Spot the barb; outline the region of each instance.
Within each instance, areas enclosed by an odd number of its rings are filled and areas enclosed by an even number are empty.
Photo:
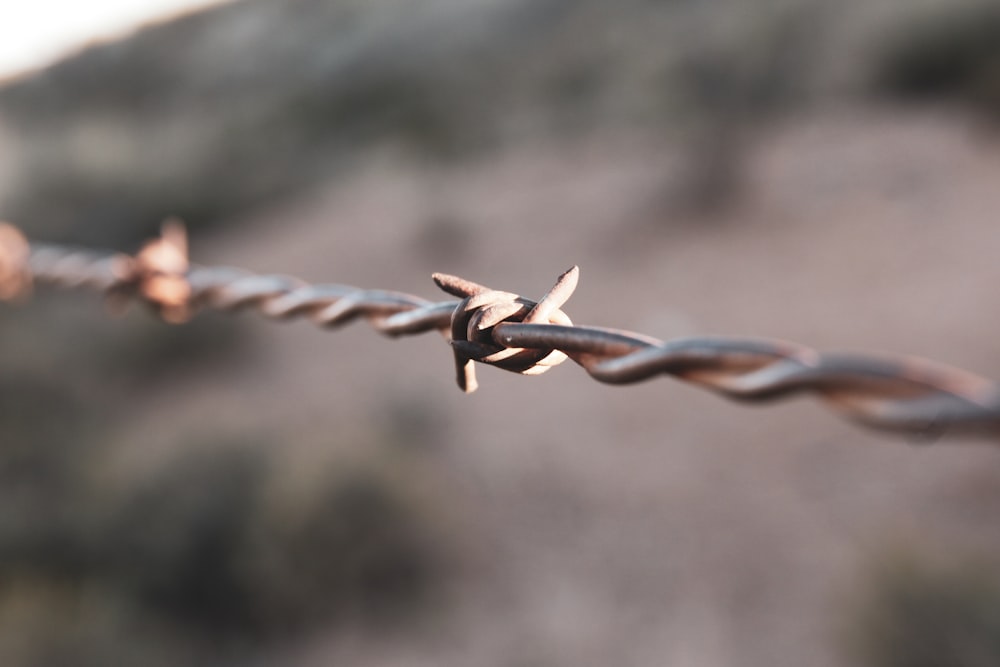
[[[498,291],[455,276],[435,274],[432,279],[445,292],[461,300],[436,302],[402,292],[363,289],[336,284],[310,285],[290,276],[254,274],[240,269],[196,266],[188,263],[186,235],[179,223],[169,222],[160,238],[150,242],[135,257],[39,244],[30,245],[14,226],[0,224],[0,300],[24,294],[31,283],[99,289],[120,304],[133,299],[145,302],[167,322],[183,322],[201,309],[254,309],[267,317],[282,320],[304,317],[323,327],[338,327],[363,317],[377,331],[392,338],[438,330],[452,344],[459,387],[469,393],[476,389],[475,362],[526,375],[540,374],[570,358],[600,383],[631,384],[665,374],[744,402],[763,402],[805,393],[813,394],[847,418],[873,428],[902,431],[928,436],[949,432],[1000,437],[1000,384],[965,371],[917,358],[825,354],[799,344],[767,339],[700,337],[666,342],[628,331],[575,325],[562,309],[577,285],[580,270],[575,266],[560,276],[554,287],[537,302],[509,292]]]
[[[25,296],[30,291],[31,283],[31,276],[27,268],[27,263],[30,251],[28,241],[18,229],[8,223],[0,222],[0,300],[11,300]]]

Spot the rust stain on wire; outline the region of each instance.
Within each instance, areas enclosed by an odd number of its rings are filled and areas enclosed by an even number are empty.
[[[769,339],[702,337],[663,341],[629,331],[575,325],[562,309],[578,284],[579,271],[576,266],[560,276],[554,287],[536,302],[516,294],[500,291],[452,275],[434,274],[433,280],[443,291],[461,300],[436,302],[402,292],[363,289],[335,284],[311,285],[291,276],[256,274],[239,269],[190,265],[186,237],[180,223],[167,223],[161,237],[148,243],[135,256],[29,243],[17,228],[0,222],[0,300],[27,295],[33,282],[68,287],[87,287],[105,292],[114,305],[137,299],[148,304],[167,322],[183,322],[201,309],[254,309],[273,319],[308,318],[320,326],[335,327],[363,318],[378,332],[393,337],[438,331],[449,341],[454,353],[459,388],[468,393],[476,390],[475,363],[482,363],[525,375],[540,374],[570,359],[596,380],[611,384],[631,384],[665,374],[744,402],[761,402],[812,393],[843,416],[870,427],[928,435],[955,433],[1000,436],[1000,384],[959,369],[916,358],[826,354],[798,344]]]

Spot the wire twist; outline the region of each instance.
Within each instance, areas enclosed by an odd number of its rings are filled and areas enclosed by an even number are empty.
[[[576,325],[561,309],[576,288],[580,269],[573,267],[537,302],[513,293],[498,291],[452,275],[434,274],[435,284],[460,301],[434,302],[402,292],[363,289],[335,284],[311,285],[291,276],[255,274],[239,269],[190,265],[184,227],[172,222],[165,225],[162,236],[148,243],[134,256],[31,243],[12,225],[0,224],[0,300],[26,294],[33,281],[67,287],[88,287],[105,292],[114,304],[140,299],[167,322],[184,322],[202,308],[229,310],[253,309],[270,318],[282,320],[304,317],[323,327],[338,327],[363,317],[377,331],[392,338],[438,330],[453,346],[459,388],[469,393],[476,389],[475,362],[526,375],[540,374],[570,358],[596,380],[610,384],[630,384],[666,374],[743,402],[762,402],[811,392],[843,416],[873,428],[902,431],[926,436],[949,432],[1000,437],[1000,384],[959,369],[916,358],[825,354],[801,345],[772,339],[697,337],[666,342],[629,331]]]

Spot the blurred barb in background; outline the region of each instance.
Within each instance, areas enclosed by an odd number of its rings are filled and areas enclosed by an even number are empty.
[[[996,449],[943,441],[921,449],[855,429],[805,401],[751,410],[667,381],[629,388],[601,387],[567,365],[536,379],[485,371],[475,398],[453,392],[449,349],[433,336],[390,342],[358,326],[333,333],[206,313],[181,327],[167,327],[139,308],[111,320],[92,294],[40,292],[27,304],[0,308],[0,662],[6,665],[215,664],[863,665],[998,665],[1000,463]],[[5,81],[0,90],[0,214],[38,240],[133,249],[171,215],[190,225],[192,260],[435,296],[430,272],[443,271],[537,298],[564,266],[582,265],[582,281],[568,312],[580,324],[618,325],[662,338],[713,333],[778,337],[825,349],[872,349],[924,356],[1000,379],[998,281],[1000,14],[992,2],[783,0],[688,2],[523,0],[242,0],[183,15]]]

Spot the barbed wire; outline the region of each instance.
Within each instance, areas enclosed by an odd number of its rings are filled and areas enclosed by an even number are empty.
[[[202,309],[238,310],[253,309],[273,319],[307,318],[324,327],[338,327],[363,317],[377,332],[394,337],[438,331],[449,341],[454,353],[458,386],[467,393],[476,390],[475,362],[526,375],[540,374],[570,358],[598,382],[628,385],[665,374],[744,402],[762,402],[810,392],[847,418],[873,428],[934,436],[945,432],[1000,437],[1000,385],[969,372],[917,358],[826,354],[795,343],[761,338],[699,337],[664,341],[624,330],[574,325],[562,308],[577,286],[579,271],[576,266],[561,275],[554,286],[538,302],[443,273],[432,276],[439,288],[459,300],[435,302],[407,293],[330,284],[312,285],[291,276],[255,274],[241,269],[190,265],[184,226],[168,221],[160,237],[148,243],[134,256],[29,242],[15,226],[0,223],[0,299],[9,300],[28,294],[33,283],[96,289],[107,294],[113,306],[135,299],[148,303],[166,322],[182,323]]]

